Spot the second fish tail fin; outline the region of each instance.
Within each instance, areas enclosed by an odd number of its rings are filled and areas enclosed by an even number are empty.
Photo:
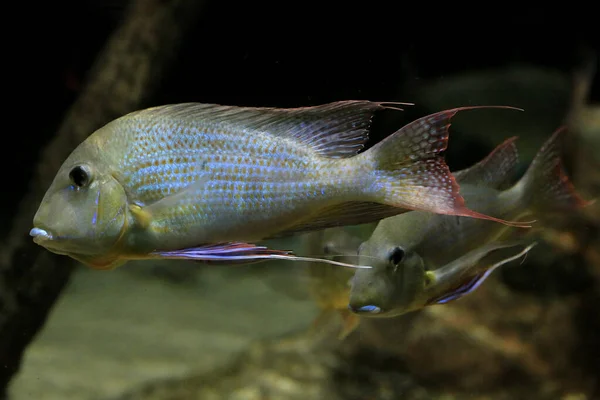
[[[459,186],[440,153],[447,148],[451,118],[459,112],[468,110],[494,108],[516,109],[508,106],[474,106],[450,109],[423,117],[403,127],[364,153],[375,165],[374,179],[370,183],[377,201],[390,205],[407,209],[428,211],[440,214],[463,216],[492,220],[513,226],[529,226],[525,223],[505,221],[473,211],[467,207],[459,191]]]
[[[518,191],[522,204],[537,216],[543,215],[547,213],[568,212],[587,206],[593,202],[584,200],[577,192],[565,171],[561,157],[563,149],[562,140],[567,129],[563,126],[555,131],[551,137],[547,140],[538,152],[524,175],[515,187]]]

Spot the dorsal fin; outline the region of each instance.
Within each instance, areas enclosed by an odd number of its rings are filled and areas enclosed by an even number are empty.
[[[352,100],[335,102],[316,106],[296,108],[244,107],[197,103],[184,103],[155,107],[128,114],[127,117],[160,118],[171,118],[196,121],[200,124],[208,124],[241,132],[264,132],[282,137],[288,137],[310,147],[320,155],[332,158],[343,158],[352,156],[362,149],[368,137],[372,118],[375,111],[387,108],[398,109],[399,104],[410,105],[410,103],[374,102],[363,100]]]
[[[471,167],[460,171],[454,172],[455,179],[461,184],[479,185],[491,188],[498,188],[512,178],[518,161],[518,151],[515,142],[518,137],[511,137],[499,145],[482,160]]]

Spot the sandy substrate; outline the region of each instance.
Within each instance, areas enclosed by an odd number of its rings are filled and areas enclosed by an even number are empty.
[[[145,382],[209,371],[222,365],[256,339],[278,336],[307,328],[318,312],[311,301],[292,298],[264,283],[263,269],[260,273],[250,267],[203,268],[197,275],[197,282],[177,284],[127,271],[126,266],[115,271],[105,272],[82,269],[77,271],[68,289],[56,306],[45,328],[26,353],[22,370],[10,388],[11,400],[76,400],[99,399],[118,395]],[[144,267],[138,264],[130,268]],[[189,268],[198,268],[194,263]]]

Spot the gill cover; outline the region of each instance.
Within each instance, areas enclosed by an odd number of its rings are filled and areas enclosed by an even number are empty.
[[[103,171],[91,162],[73,162],[70,157],[63,165],[45,195],[34,217],[34,227],[31,232],[35,242],[53,252],[70,256],[92,267],[104,268],[114,263],[115,244],[119,241],[126,229],[128,201],[124,188],[110,173]]]

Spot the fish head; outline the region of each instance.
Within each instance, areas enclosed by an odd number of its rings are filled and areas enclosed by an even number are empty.
[[[124,188],[110,172],[98,151],[91,158],[84,141],[69,157],[62,165],[42,200],[33,220],[33,228],[30,232],[34,242],[52,252],[69,256],[93,267],[102,268],[109,267],[113,262],[108,255],[125,232],[128,218],[128,201]]]
[[[360,264],[370,265],[371,269],[358,269],[351,281],[351,287],[348,308],[353,312],[362,316],[385,317],[393,317],[414,310],[424,289],[428,284],[428,276],[424,262],[420,255],[409,246],[406,247],[391,243],[381,244],[376,241],[370,240],[361,245],[359,249]]]

